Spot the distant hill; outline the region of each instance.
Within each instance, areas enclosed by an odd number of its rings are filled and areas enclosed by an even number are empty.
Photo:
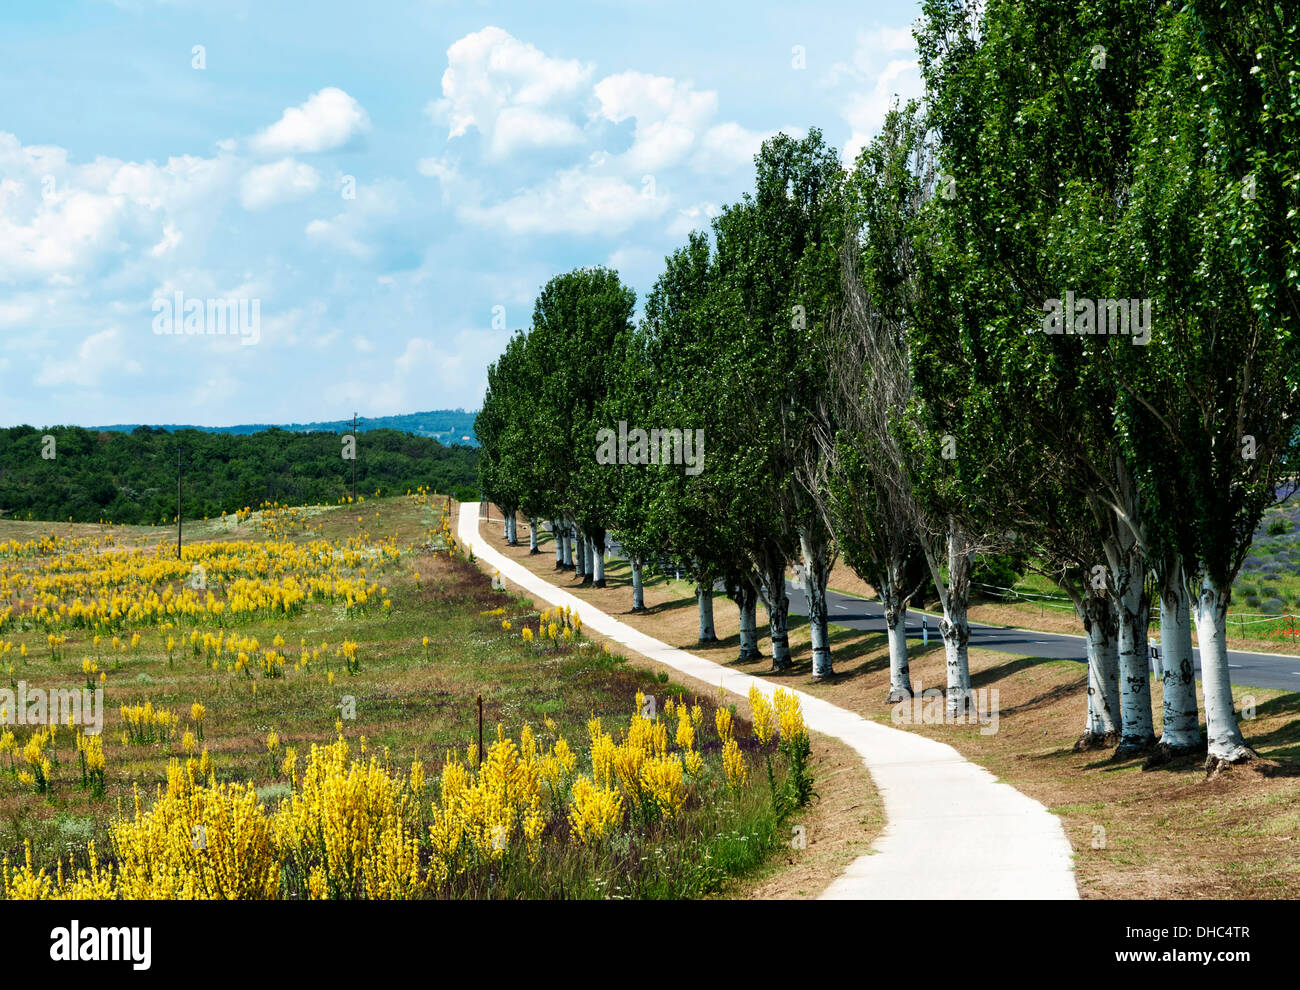
[[[477,449],[465,444],[447,446],[434,439],[392,429],[374,429],[356,441],[356,462],[345,458],[343,438],[321,429],[293,432],[273,428],[247,434],[230,431],[139,427],[131,431],[21,426],[0,430],[0,517],[83,522],[160,523],[175,518],[177,456],[183,458],[186,517],[213,517],[267,500],[290,504],[333,504],[351,491],[354,466],[358,495],[397,494],[423,486],[464,499],[477,499]]]
[[[423,412],[361,419],[358,425],[358,433],[376,429],[391,429],[437,440],[445,445],[460,445],[478,447],[478,442],[473,428],[476,413],[456,409]],[[88,427],[92,431],[130,433],[141,425],[173,432],[180,430],[194,430],[210,433],[249,435],[275,428],[291,432],[344,432],[351,429],[351,419],[322,422],[278,424],[249,424],[215,427],[175,424],[158,426],[154,424],[122,424]]]

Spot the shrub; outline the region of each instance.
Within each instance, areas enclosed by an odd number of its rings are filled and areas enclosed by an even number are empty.
[[[985,585],[1001,588],[1014,588],[1027,568],[1023,557],[1012,555],[985,555],[977,558],[972,569],[971,582],[974,586]]]

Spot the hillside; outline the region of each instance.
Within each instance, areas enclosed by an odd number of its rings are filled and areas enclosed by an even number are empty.
[[[176,475],[178,447],[184,464],[184,514],[187,518],[210,517],[267,501],[296,504],[334,503],[351,491],[353,463],[343,457],[342,437],[324,431],[292,433],[277,428],[244,435],[209,431],[139,427],[131,432],[94,431],[76,427],[54,427],[41,431],[26,426],[0,430],[0,518],[141,524],[169,522],[176,514]],[[374,429],[358,440],[356,462],[358,495],[400,493],[421,487],[466,498],[476,494],[477,448],[444,445],[436,440],[390,429]]]

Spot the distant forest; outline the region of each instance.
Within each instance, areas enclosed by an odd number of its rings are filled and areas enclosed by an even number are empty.
[[[184,464],[184,517],[213,517],[267,500],[290,504],[332,503],[351,492],[352,462],[342,457],[343,442],[340,434],[321,432],[293,433],[276,429],[245,435],[141,426],[128,433],[69,427],[36,428],[21,426],[0,430],[0,517],[4,518],[139,524],[170,522],[176,514],[176,479],[178,447]],[[373,429],[357,437],[357,494],[403,494],[422,485],[464,499],[477,498],[477,449],[466,446],[446,446],[432,439],[390,429]]]

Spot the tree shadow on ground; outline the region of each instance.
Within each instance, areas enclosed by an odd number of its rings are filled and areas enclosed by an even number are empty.
[[[1269,700],[1257,706],[1255,713],[1256,718],[1287,718],[1286,722],[1268,732],[1249,736],[1246,742],[1269,761],[1277,761],[1280,769],[1271,773],[1261,767],[1261,772],[1268,776],[1300,776],[1300,726],[1300,693],[1291,692]],[[1243,720],[1243,729],[1247,729],[1251,723],[1247,720]]]
[[[661,615],[674,611],[686,608],[694,608],[696,604],[694,600],[688,599],[671,599],[652,606],[648,606],[645,611],[639,614],[650,616]]]
[[[870,634],[864,636],[860,630],[832,629],[829,638],[834,673],[822,682],[838,684],[848,683],[865,675],[889,670],[887,638],[884,634]],[[807,664],[811,669],[811,656]]]

